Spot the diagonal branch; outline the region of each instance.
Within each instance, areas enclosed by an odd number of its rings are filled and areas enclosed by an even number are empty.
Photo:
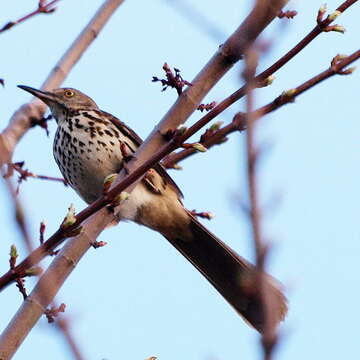
[[[289,1],[285,0],[259,0],[249,15],[244,21],[219,49],[195,78],[191,82],[192,86],[187,88],[179,97],[160,122],[154,129],[146,140],[137,152],[133,161],[129,163],[129,169],[133,168],[141,163],[145,159],[149,157],[145,154],[153,153],[163,145],[165,141],[162,135],[184,123],[195,110],[210,90],[230,69],[241,57],[246,50],[266,27],[277,15],[278,11]]]
[[[54,67],[41,87],[41,89],[46,90],[52,89],[60,86],[67,76],[73,67],[79,60],[83,54],[94,40],[117,8],[125,1],[123,0],[106,0],[98,10],[94,16]],[[46,110],[46,105],[37,99],[21,106],[12,116],[7,127],[0,134],[0,167],[5,163],[10,162],[12,155],[17,144],[25,133],[32,125],[32,120],[42,118]]]
[[[95,201],[94,203],[83,210],[76,216],[76,220],[72,225],[67,228],[67,233],[76,230],[82,222],[98,211],[106,205],[112,202],[116,195],[123,191],[136,181],[165,156],[179,146],[193,134],[190,131],[193,127],[182,136],[174,138],[173,140],[160,146],[158,150],[143,154],[143,158],[149,158],[139,166],[126,177],[104,196]],[[53,249],[65,240],[66,234],[60,227],[45,243],[38,248],[28,257],[17,266],[12,273],[8,273],[0,278],[0,289],[2,289],[12,281],[15,275],[22,274],[29,267],[37,263],[47,255],[49,251]],[[151,136],[149,138],[157,141],[161,140],[162,144],[165,140],[161,134],[167,132],[164,130],[159,132],[153,131],[155,137]],[[140,156],[134,156],[134,160],[140,160]],[[240,32],[236,38],[243,39]],[[277,11],[273,9],[273,16],[275,17]],[[241,29],[244,23],[248,21],[249,16],[240,27]],[[182,109],[180,106],[179,111],[182,115]],[[230,39],[234,40],[234,34]],[[110,215],[108,221],[112,220]],[[195,91],[199,92],[199,88]],[[170,120],[174,120],[171,116]],[[153,156],[149,156],[152,152]],[[195,85],[190,88],[195,88]],[[256,22],[255,18],[252,19]],[[265,14],[263,16],[269,16]],[[144,144],[148,142],[146,140]]]
[[[232,66],[263,30],[276,16],[279,10],[286,4],[288,0],[274,0],[270,1],[258,1],[250,14],[235,32],[214,55],[192,83],[193,85],[182,94],[136,153],[133,161],[129,162],[128,168],[133,171],[126,177],[122,183],[137,171],[138,178],[144,174],[147,166],[151,167],[155,163],[150,164],[152,159],[158,161],[169,152],[164,153],[165,141],[162,135],[169,129],[175,129],[186,120],[197,107],[201,101],[208,92]],[[90,218],[83,227],[82,233],[69,241],[44,274],[29,297],[35,301],[25,301],[0,338],[0,349],[7,349],[0,352],[0,357],[8,358],[12,355],[42,314],[44,309],[52,300],[67,277],[93,241],[88,241],[95,237],[114,219],[103,209]],[[41,282],[51,282],[52,290],[41,296]],[[119,184],[108,192],[114,195],[119,192]],[[158,159],[152,156],[161,146],[163,150],[157,152],[162,156]],[[105,199],[99,199],[95,203],[102,202],[101,208],[106,204]],[[142,174],[139,174],[138,166],[142,166]],[[170,152],[173,145],[170,141]]]
[[[257,83],[261,85],[271,76],[297,55],[318,36],[335,20],[334,16],[329,15],[324,20],[318,20],[317,25],[297,44],[273,64],[268,68],[256,76],[254,80]],[[213,109],[206,114],[196,123],[199,128],[205,125],[245,95],[245,86],[242,87],[226,98],[222,101]],[[175,153],[171,154],[164,159],[163,165],[168,168],[172,168],[175,164],[197,152],[195,149],[185,149]],[[344,12],[351,6],[355,4],[358,0],[346,0],[336,8],[335,13],[340,14]],[[209,144],[203,143],[206,147]]]
[[[27,169],[24,168],[24,161],[20,162],[12,163],[7,164],[11,170],[8,171],[10,171],[14,170],[15,171],[19,174],[18,181],[18,186],[20,186],[21,182],[28,179],[29,178],[33,178],[37,179],[44,180],[59,182],[66,186],[68,185],[65,179],[61,178],[44,175],[35,174]]]
[[[248,204],[248,211],[252,240],[254,244],[256,263],[256,282],[260,295],[261,308],[265,318],[263,331],[261,335],[262,347],[264,354],[264,360],[271,360],[272,356],[273,350],[277,342],[276,323],[274,316],[274,303],[270,293],[266,288],[265,264],[268,251],[268,246],[264,241],[262,225],[262,213],[259,199],[258,182],[258,160],[260,155],[260,151],[256,143],[256,136],[257,121],[260,117],[255,117],[253,109],[254,103],[254,90],[256,86],[254,75],[257,63],[257,55],[254,50],[250,49],[247,53],[246,58],[246,67],[244,71],[244,77],[246,81],[246,109],[245,122],[247,126],[245,146],[246,144],[247,168],[246,174],[247,182]]]
[[[22,304],[20,308],[6,328],[3,332],[0,338],[0,359],[7,360],[11,358],[34,325],[44,312],[55,296],[59,288],[76,265],[77,262],[90,246],[90,240],[93,235],[92,232],[95,231],[95,236],[100,235],[98,230],[102,222],[101,217],[97,217],[100,223],[92,222],[92,227],[85,227],[89,233],[84,232],[82,235],[82,242],[72,240],[67,243],[59,254],[54,260],[48,269],[40,279],[32,292]],[[56,276],[58,272],[62,276]]]
[[[66,229],[69,233],[78,228],[80,224],[112,201],[119,193],[123,191],[169,153],[178,147],[185,141],[194,134],[190,127],[184,134],[171,140],[154,154],[144,163],[132,172],[104,196],[100,198],[82,211],[76,217],[76,221]],[[353,62],[360,58],[360,49],[349,56],[333,64],[330,68],[315,76],[296,88],[286,91],[268,104],[254,111],[253,118],[256,119],[286,104],[294,101],[295,97],[308,90],[328,78],[337,74],[344,74],[345,68]],[[0,277],[0,290],[10,284],[15,278],[21,276],[30,267],[38,262],[46,256],[48,252],[63,242],[67,234],[59,229],[43,244],[11,271]],[[246,114],[242,113],[236,114],[232,123],[219,130],[214,137],[216,141],[233,131],[238,130],[239,124],[244,128]]]
[[[36,15],[41,14],[48,14],[53,13],[56,9],[56,7],[54,7],[59,0],[53,0],[47,3],[43,0],[42,1],[40,0],[37,9],[26,15],[15,21],[11,21],[7,23],[1,28],[0,29],[0,33],[9,30],[16,25],[17,25],[23,22]]]
[[[286,104],[294,102],[297,96],[310,89],[325,80],[337,74],[341,74],[347,66],[360,58],[360,53],[357,51],[340,61],[333,63],[330,68],[317,75],[295,88],[285,91],[271,102],[254,111],[254,116],[258,118],[276,110]],[[217,144],[222,143],[228,134],[239,131],[244,131],[246,128],[246,114],[240,112],[235,114],[232,122],[215,131],[212,135],[206,138],[201,144],[208,149]],[[195,153],[196,149],[186,149],[167,156],[163,162],[166,166],[170,167],[182,160]],[[187,133],[193,135],[195,132],[192,126]],[[354,69],[347,69],[351,71]]]
[[[22,239],[29,253],[33,250],[33,245],[28,231],[27,224],[27,219],[25,215],[24,210],[20,201],[17,195],[14,187],[10,179],[6,177],[4,178],[14,206],[15,218],[19,229],[22,235]],[[55,322],[59,330],[64,337],[73,355],[74,359],[79,360],[84,360],[84,359],[72,333],[71,328],[67,321],[62,319]],[[25,300],[27,297],[27,293],[23,279],[19,278],[17,280],[17,285]],[[16,248],[13,244],[12,249],[15,249],[15,255],[13,259],[15,265],[17,254]],[[33,275],[38,275],[37,270],[33,271]],[[53,305],[54,309],[58,306]]]

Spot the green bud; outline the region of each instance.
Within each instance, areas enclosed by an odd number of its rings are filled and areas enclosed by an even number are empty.
[[[121,202],[127,200],[130,196],[130,194],[124,191],[119,194],[119,199]]]
[[[331,14],[329,16],[329,20],[332,21],[336,19],[340,14],[341,16],[341,12],[336,10],[337,11],[335,11]]]
[[[265,86],[271,85],[276,78],[275,75],[271,75],[267,77],[264,82],[265,84]]]
[[[123,201],[127,200],[130,196],[130,194],[124,191],[122,192],[114,198],[111,205],[113,206],[117,206],[121,204]]]
[[[76,222],[75,209],[74,205],[72,204],[69,205],[68,211],[62,223],[61,227],[65,229],[66,228],[70,226]]]
[[[296,89],[290,89],[285,91],[280,95],[283,97],[291,98],[292,97],[296,94]]]
[[[207,150],[207,148],[200,143],[194,143],[193,142],[192,147],[195,149],[200,152],[206,152]]]
[[[173,169],[178,170],[182,170],[183,168],[183,167],[177,164],[174,164],[172,167]]]
[[[43,271],[41,267],[37,266],[35,266],[25,270],[25,276],[39,276],[42,272]]]
[[[343,75],[349,75],[353,73],[356,69],[356,67],[352,67],[342,70],[339,71],[338,74]]]
[[[106,176],[103,182],[104,186],[108,185],[107,184],[111,185],[115,180],[118,174],[116,173],[112,173],[114,174],[108,174],[110,175]]]
[[[223,125],[223,122],[222,121],[218,121],[216,122],[210,126],[210,130],[212,131],[216,131],[220,129],[219,128]]]
[[[15,259],[19,256],[18,255],[17,249],[15,245],[11,245],[10,252],[10,257],[14,259]]]
[[[344,54],[338,54],[338,56],[337,54],[335,58],[337,62],[338,61],[339,61],[344,59],[348,57],[348,55]]]
[[[319,9],[319,13],[320,13],[324,14],[327,10],[327,4],[322,4],[324,5],[321,5]]]
[[[182,124],[178,126],[177,129],[177,134],[181,136],[182,135],[187,131],[187,127],[184,125]]]
[[[206,212],[206,217],[210,220],[214,218],[215,216],[215,214],[211,212]]]
[[[338,32],[344,34],[346,30],[347,29],[343,26],[339,25],[335,25],[332,29],[332,31]]]

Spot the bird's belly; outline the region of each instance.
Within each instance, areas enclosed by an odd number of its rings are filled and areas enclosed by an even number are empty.
[[[72,186],[81,197],[88,203],[92,203],[103,194],[104,179],[109,175],[115,173],[119,170],[117,166],[116,168],[111,162],[104,160],[102,164],[96,163],[87,159],[82,159],[77,162],[79,163],[82,162],[83,173],[79,174],[75,187],[73,184]]]
[[[103,182],[107,175],[118,173],[122,166],[123,160],[123,151],[121,145],[126,145],[125,153],[131,154],[136,144],[129,145],[129,139],[121,134],[117,136],[103,136],[112,127],[101,128],[96,136],[85,126],[79,129],[70,128],[68,124],[64,123],[59,126],[55,137],[53,149],[55,159],[65,179],[84,201],[91,203],[98,199],[103,193]],[[177,197],[177,193],[164,184],[164,180],[155,172],[151,172],[151,181],[140,182],[131,193],[129,198],[116,208],[116,215],[121,219],[131,220],[162,232],[162,228],[157,225],[159,217],[172,228],[176,226],[170,222],[175,208],[182,214],[184,212],[181,204]],[[162,196],[167,192],[169,196]],[[80,121],[79,126],[84,124]],[[174,200],[178,207],[174,205]]]
[[[104,145],[98,144],[94,141],[89,140],[87,136],[79,136],[78,133],[76,142],[74,143],[71,137],[69,141],[62,141],[62,138],[54,142],[54,156],[61,172],[65,179],[75,191],[79,194],[82,199],[88,203],[94,202],[97,198],[101,196],[103,191],[103,181],[107,175],[118,172],[121,164],[121,155],[120,151],[116,151],[103,142]]]
[[[61,149],[65,155],[60,158],[54,153],[56,161],[65,179],[70,185],[80,196],[83,200],[89,204],[98,199],[103,193],[103,188],[104,180],[109,174],[117,173],[119,169],[114,165],[121,162],[112,161],[103,157],[97,157],[95,162],[91,156],[85,157],[73,154],[73,149],[65,146]],[[117,208],[116,215],[120,219],[136,221],[138,209],[152,202],[154,195],[150,192],[140,183],[135,188],[127,200]],[[69,162],[62,160],[71,157]],[[102,162],[98,161],[99,158]]]

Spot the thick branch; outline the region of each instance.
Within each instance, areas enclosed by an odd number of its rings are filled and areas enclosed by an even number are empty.
[[[165,145],[143,164],[132,172],[123,180],[107,193],[106,197],[101,197],[90,206],[81,211],[76,217],[76,222],[68,228],[70,232],[77,228],[83,221],[111,202],[114,197],[119,193],[124,190],[143,175],[146,171],[152,167],[166,155],[178,147],[191,136],[193,135],[190,128],[185,134],[169,142]],[[254,111],[252,117],[256,119],[290,102],[293,102],[296,96],[301,94],[322,81],[336,74],[340,73],[350,64],[360,58],[360,49],[349,56],[333,65],[327,70],[312,78],[298,87],[285,92],[270,103]],[[11,271],[3,275],[0,279],[0,290],[6,286],[16,278],[25,272],[25,270],[38,262],[45,257],[48,252],[60,244],[65,238],[66,234],[60,229],[55,233],[43,244]],[[215,140],[217,141],[233,131],[238,130],[240,125],[244,129],[244,113],[238,113],[234,118],[233,122],[218,131],[214,135]]]
[[[174,124],[176,128],[183,120],[180,115],[184,116],[183,103],[177,101],[169,112],[169,117],[165,116],[162,122],[163,126],[157,126],[158,131],[154,130],[152,134],[136,154],[132,163],[128,163],[128,168],[133,167],[142,161],[142,165],[138,167],[133,171],[119,184],[109,192],[107,193],[106,197],[101,197],[90,206],[79,213],[76,217],[76,221],[68,230],[70,231],[75,229],[85,220],[103,207],[111,202],[113,197],[128,187],[141,177],[145,172],[166,155],[178,147],[181,141],[188,139],[185,135],[169,143],[164,145],[157,151],[147,151],[146,143],[152,149],[160,142],[159,146],[161,146],[165,140],[161,134],[166,132],[169,123]],[[59,245],[64,239],[65,233],[60,229],[55,233],[41,246],[37,249],[27,258],[15,268],[15,272],[19,274],[23,273],[25,269],[38,262],[47,255],[48,251]],[[242,38],[247,37],[246,32],[243,34],[238,30],[245,28],[242,24],[239,29],[231,36],[224,46],[230,42],[235,42],[237,38],[243,44]],[[0,290],[14,279],[14,273],[6,273],[0,280]],[[191,87],[199,97],[202,91],[197,88],[205,82],[210,83],[204,78],[203,81],[195,80]],[[208,68],[210,67],[211,61],[205,67],[206,71],[202,70],[196,79],[202,78],[201,74],[211,72]],[[180,112],[176,123],[176,117],[171,116],[175,111],[176,108]],[[254,17],[250,15],[244,23],[248,24],[250,17],[255,21]],[[275,17],[277,11],[273,10],[272,16]],[[112,222],[112,217],[110,214],[107,219]],[[205,96],[206,87],[203,91],[203,96]],[[238,48],[233,44],[229,47]],[[269,15],[264,13],[266,19]],[[148,154],[154,154],[151,158]],[[193,110],[198,106],[194,105]],[[191,92],[189,90],[183,94]]]
[[[301,84],[297,87],[284,92],[271,102],[254,111],[254,116],[258,118],[276,110],[286,104],[294,102],[297,96],[317,85],[317,84],[342,71],[353,62],[359,59],[360,55],[358,50],[341,61],[334,64],[328,69]],[[246,113],[239,112],[234,117],[232,122],[216,131],[201,143],[208,149],[215,145],[220,143],[226,139],[226,136],[234,132],[246,130]],[[167,156],[163,162],[166,166],[170,167],[174,164],[197,152],[195,149],[190,148]],[[193,135],[195,128],[192,127],[188,129],[187,135]]]
[[[97,36],[118,6],[122,4],[124,0],[106,0],[88,24],[54,67],[41,87],[42,90],[47,90],[59,87],[73,67]],[[0,135],[0,167],[5,163],[10,162],[12,155],[17,144],[25,133],[32,125],[32,119],[41,119],[46,111],[46,107],[44,103],[39,100],[34,100],[29,103],[22,105],[12,116],[7,127],[3,131]]]
[[[334,21],[333,17],[329,16],[319,22],[303,39],[272,65],[255,77],[255,83],[262,84],[270,76],[276,72],[298,54],[318,36],[322,33],[325,28]],[[195,125],[199,128],[210,122],[213,119],[245,95],[245,86],[243,86],[219,103],[216,107],[202,117]],[[166,167],[170,168],[182,160],[196,153],[196,149],[186,149],[175,153],[171,154],[164,159],[163,164]],[[342,13],[359,0],[347,0],[337,7],[336,11]],[[205,147],[210,143],[204,143]]]
[[[7,359],[11,358],[25,337],[50,303],[54,297],[56,292],[51,292],[50,285],[54,284],[44,276],[39,282],[36,289],[42,289],[44,281],[47,284],[46,291],[33,292],[34,297],[27,298],[22,307],[24,312],[19,311],[0,338],[0,359]],[[74,65],[96,37],[116,9],[122,4],[124,0],[106,0],[85,28],[53,69],[42,86],[42,89],[49,89],[57,87],[61,84]],[[45,113],[46,107],[40,101],[36,100],[24,105],[14,113],[7,127],[0,135],[0,167],[5,163],[10,161],[13,152],[17,143],[28,129],[31,127],[32,119],[41,119]],[[49,299],[48,294],[50,294],[50,301]]]
[[[146,160],[164,144],[164,140],[161,134],[175,128],[186,120],[196,108],[206,94],[240,57],[247,48],[263,30],[276,16],[279,10],[286,4],[288,0],[274,0],[272,1],[258,1],[254,9],[244,22],[217,52],[195,79],[192,86],[180,96],[174,105],[140,148],[129,167],[132,170],[142,164],[146,165]],[[4,349],[2,344],[12,344],[15,337],[20,344],[42,313],[44,307],[50,303],[72,269],[71,265],[76,264],[89,246],[89,240],[86,234],[90,234],[95,238],[113,218],[103,210],[91,218],[84,227],[83,232],[66,245],[64,249],[53,262],[29,297],[35,300],[39,298],[43,301],[40,305],[35,301],[25,302],[9,325],[0,339],[0,349]],[[41,289],[40,282],[51,279],[54,286],[53,290],[44,296],[39,296]],[[16,346],[12,345],[6,356],[2,356],[7,359],[15,352]],[[71,258],[62,256],[66,250],[74,254]],[[96,202],[102,201],[102,208],[106,202],[105,199]],[[68,263],[64,259],[71,259]],[[162,157],[169,153],[165,152]],[[130,175],[136,172],[135,169]],[[116,186],[111,192],[116,190]]]
[[[99,234],[101,226],[105,226],[104,220],[106,216],[97,216],[96,219],[90,219],[91,224],[86,226],[86,231],[82,234],[81,239],[70,239],[63,249],[54,260],[47,271],[41,278],[31,293],[23,303],[18,311],[0,337],[0,360],[7,360],[11,358],[27,335],[42,315],[55,296],[58,290],[76,265],[83,254],[87,251],[90,246],[91,238]],[[61,277],[56,275],[61,273]]]
[[[256,4],[253,10],[239,27],[218,50],[196,77],[191,81],[192,86],[187,88],[178,98],[174,105],[172,106],[139,149],[136,156],[133,161],[129,164],[129,168],[133,168],[137,165],[141,164],[146,158],[163,144],[165,140],[162,135],[169,130],[174,129],[185,122],[191,114],[195,111],[202,100],[210,90],[241,57],[246,50],[257,37],[276,16],[278,12],[288,1],[286,0],[271,0],[265,1],[259,0]]]
[[[15,215],[16,221],[21,234],[22,234],[22,239],[29,253],[33,250],[33,245],[31,239],[28,232],[27,223],[27,218],[25,215],[22,205],[17,196],[16,192],[10,179],[5,176],[5,182],[11,197],[14,205]],[[75,341],[71,331],[70,327],[65,320],[60,320],[56,322],[57,327],[64,337],[73,355],[75,360],[84,360],[83,356],[82,356],[78,346]],[[25,300],[27,297],[27,292],[21,279],[19,278],[17,281],[17,285]],[[57,308],[55,304],[51,305],[55,308]],[[14,260],[16,261],[16,257]]]

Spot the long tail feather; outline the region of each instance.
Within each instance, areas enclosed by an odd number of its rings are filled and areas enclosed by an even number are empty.
[[[166,237],[173,246],[179,251],[198,269],[229,303],[248,323],[261,332],[264,326],[264,315],[259,291],[255,281],[256,275],[254,266],[238,255],[230,248],[210,232],[189,213],[190,220],[190,231],[193,239],[174,237],[167,235]],[[282,294],[280,284],[270,276],[266,274],[266,282],[265,289],[267,296],[271,296],[271,303],[273,306],[274,316],[279,323],[284,317],[287,311],[287,304],[285,296]]]

